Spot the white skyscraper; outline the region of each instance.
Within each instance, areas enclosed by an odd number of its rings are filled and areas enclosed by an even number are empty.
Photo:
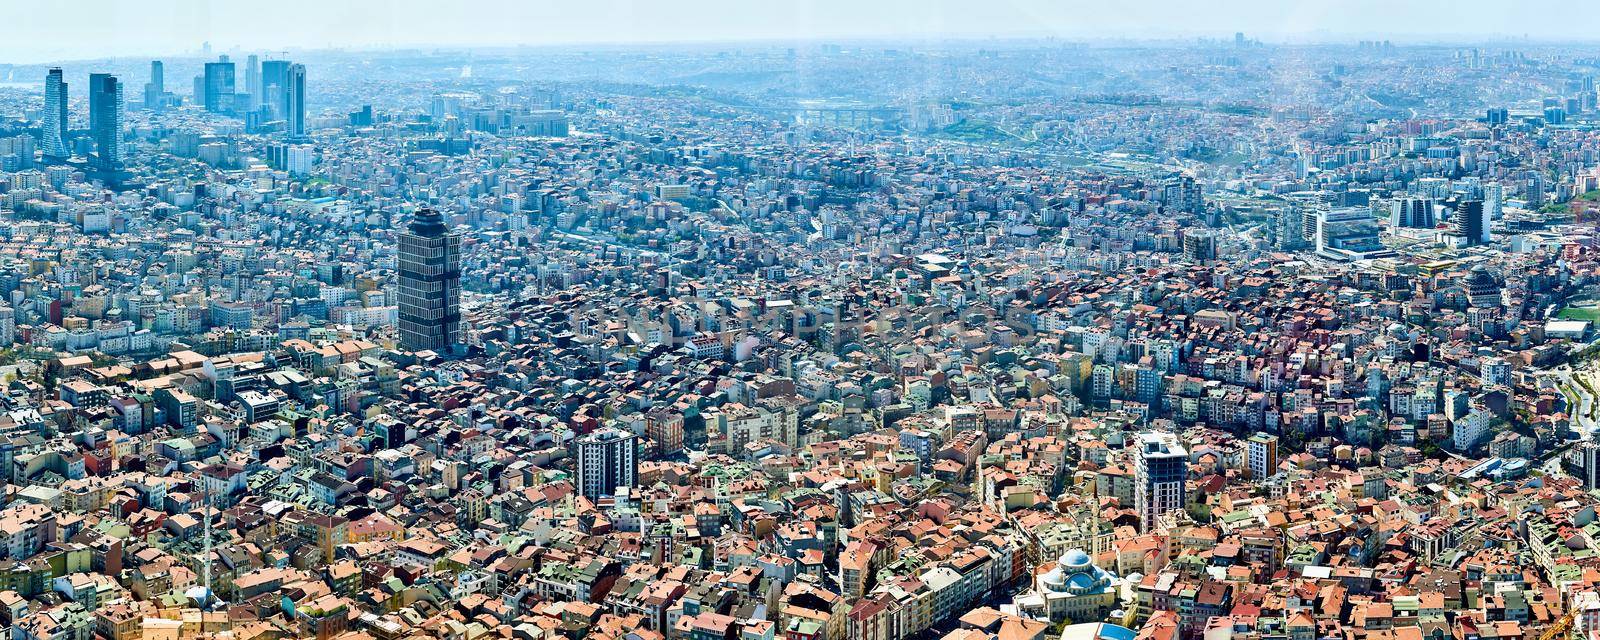
[[[259,56],[252,54],[247,57],[245,72],[245,91],[248,95],[247,102],[241,106],[241,110],[252,111],[262,102],[261,70]]]

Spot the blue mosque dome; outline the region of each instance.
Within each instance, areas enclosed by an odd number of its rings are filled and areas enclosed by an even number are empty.
[[[1039,578],[1039,586],[1043,591],[1081,595],[1100,592],[1110,587],[1114,577],[1106,571],[1092,565],[1091,560],[1087,553],[1080,549],[1071,549],[1059,558],[1055,567]]]
[[[1094,564],[1089,554],[1081,549],[1069,549],[1062,554],[1054,565],[1044,572],[1036,575],[1034,589],[1028,594],[1017,599],[1019,608],[1038,618],[1059,621],[1067,619],[1092,619],[1102,617],[1117,605],[1118,578]]]

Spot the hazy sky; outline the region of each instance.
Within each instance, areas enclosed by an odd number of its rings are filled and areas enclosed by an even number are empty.
[[[1268,40],[1392,36],[1400,41],[1461,36],[1580,40],[1600,39],[1600,14],[1580,2],[1537,0],[1239,0],[364,0],[0,0],[0,12],[8,23],[0,40],[0,63],[25,63],[64,59],[193,52],[206,40],[218,51],[339,47],[393,47],[417,45],[541,45],[865,38],[925,39],[1055,35],[1070,38],[1168,37],[1196,35],[1229,36],[1237,30]]]

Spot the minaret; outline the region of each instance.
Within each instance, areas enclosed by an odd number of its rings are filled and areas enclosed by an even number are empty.
[[[211,502],[209,489],[204,492],[203,505],[204,525],[203,534],[202,572],[205,602],[201,604],[203,609],[209,609],[212,598],[212,580],[211,561],[212,545]]]

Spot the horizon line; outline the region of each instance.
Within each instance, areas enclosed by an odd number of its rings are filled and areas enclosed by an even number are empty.
[[[1247,32],[1194,32],[1186,34],[1101,35],[1006,33],[986,34],[953,34],[936,38],[915,37],[907,34],[819,36],[791,38],[752,37],[744,38],[632,40],[576,40],[564,42],[472,43],[429,43],[296,46],[279,48],[213,47],[210,53],[195,49],[178,52],[132,52],[98,56],[77,56],[18,62],[0,61],[0,66],[18,67],[47,66],[89,62],[203,58],[234,53],[378,53],[434,50],[460,52],[534,50],[608,50],[758,46],[780,48],[786,45],[871,44],[913,44],[926,48],[938,48],[942,45],[967,45],[987,43],[1020,44],[1047,43],[1093,45],[1128,44],[1197,44],[1208,41],[1226,45],[1239,33],[1244,33],[1247,42],[1268,47],[1355,46],[1363,42],[1384,41],[1398,47],[1425,48],[1466,48],[1512,44],[1542,46],[1579,45],[1600,46],[1600,36],[1579,37],[1460,33],[1413,34],[1343,33],[1315,31],[1252,36]]]

